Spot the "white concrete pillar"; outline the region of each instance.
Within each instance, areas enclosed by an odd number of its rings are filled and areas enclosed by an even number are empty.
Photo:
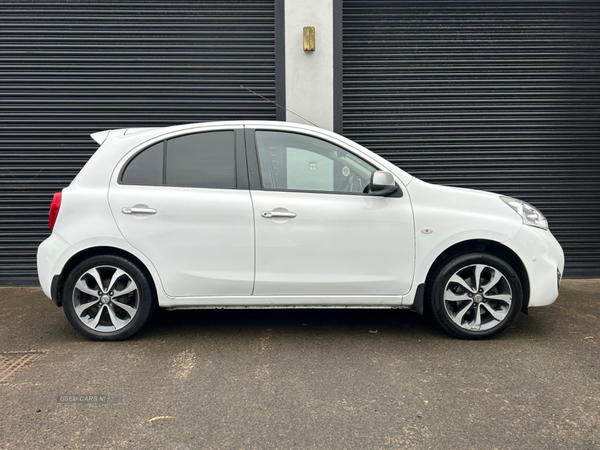
[[[285,119],[290,122],[309,123],[298,116],[302,117],[322,128],[333,130],[334,125],[333,108],[334,94],[333,57],[333,0],[285,0],[285,77],[286,107],[288,111]],[[315,51],[311,52],[303,50],[303,26],[315,26]]]

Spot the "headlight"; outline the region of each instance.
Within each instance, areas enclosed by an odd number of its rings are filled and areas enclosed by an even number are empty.
[[[548,231],[548,223],[545,217],[538,209],[527,203],[517,199],[509,197],[500,197],[502,201],[503,201],[512,208],[515,212],[521,216],[524,224],[537,227]]]

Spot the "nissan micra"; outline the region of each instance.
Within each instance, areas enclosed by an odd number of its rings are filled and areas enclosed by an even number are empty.
[[[428,184],[414,177],[360,145],[334,133],[310,126],[280,122],[249,121],[201,123],[161,128],[107,130],[90,135],[100,146],[69,186],[55,195],[50,208],[51,235],[38,248],[38,273],[43,292],[64,310],[69,323],[81,334],[94,340],[123,340],[142,329],[155,309],[231,308],[408,308],[421,314],[427,308],[442,328],[456,337],[478,339],[494,337],[508,328],[521,311],[555,302],[564,265],[563,250],[548,229],[548,223],[540,211],[523,201],[486,192]]]

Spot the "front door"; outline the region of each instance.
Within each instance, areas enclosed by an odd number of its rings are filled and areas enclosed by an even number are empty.
[[[412,281],[414,262],[414,231],[411,205],[408,196],[379,197],[367,192],[371,173],[379,168],[347,150],[312,136],[280,131],[256,130],[255,142],[262,189],[251,190],[254,208],[256,237],[256,273],[254,295],[400,295],[408,292]]]

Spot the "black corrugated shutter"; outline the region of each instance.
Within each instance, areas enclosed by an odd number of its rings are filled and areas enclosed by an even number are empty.
[[[275,101],[274,1],[184,1],[116,0],[94,1],[5,1],[0,7],[0,285],[36,283],[35,255],[38,244],[49,234],[47,219],[52,193],[66,186],[98,146],[88,137],[91,132],[113,128],[166,125],[224,119],[276,119],[274,105],[238,87],[244,85]]]
[[[487,190],[521,198],[539,207],[549,219],[551,229],[566,251],[566,276],[600,276],[600,5],[599,1],[427,1],[371,1],[343,0],[343,131],[346,136],[365,145],[414,175],[429,182]]]

